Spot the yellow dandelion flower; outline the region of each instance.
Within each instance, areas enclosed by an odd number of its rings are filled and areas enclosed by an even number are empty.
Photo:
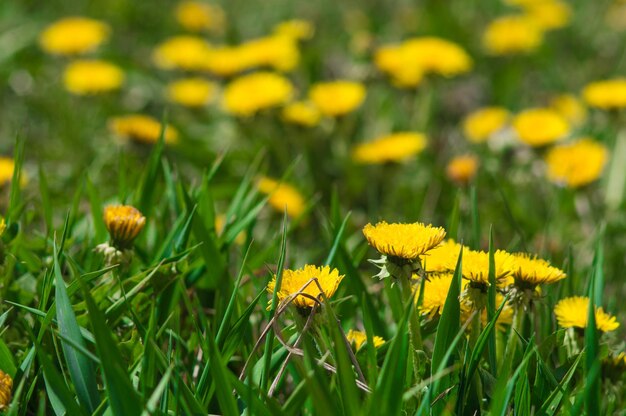
[[[346,335],[346,339],[352,344],[354,344],[356,351],[360,350],[363,345],[367,342],[367,336],[365,332],[357,331],[350,329]],[[373,340],[374,348],[377,348],[383,345],[385,342],[383,338],[379,336],[373,336]]]
[[[0,187],[1,187],[11,182],[12,180],[15,167],[15,163],[12,158],[4,157],[0,157]]]
[[[105,41],[107,40],[110,34],[110,27],[106,24],[97,20],[81,17],[68,17],[57,21],[46,27],[39,37],[39,43],[43,50],[50,54],[61,55],[69,55],[80,54],[92,51]]]
[[[464,248],[462,262],[462,274],[465,279],[478,284],[485,285],[489,285],[489,253],[482,251],[477,251]],[[512,255],[503,250],[498,250],[494,252],[495,270],[495,277],[499,285],[508,283],[505,279],[512,273],[514,265],[514,259]]]
[[[157,142],[160,136],[162,128],[161,122],[154,118],[146,115],[136,114],[115,117],[109,120],[108,125],[110,130],[118,136],[134,140],[138,142],[147,143],[153,143]],[[172,144],[178,142],[178,131],[169,124],[165,130],[165,143]]]
[[[589,106],[598,108],[604,110],[618,110],[626,107],[626,78],[617,78],[615,79],[593,82],[584,87],[582,94],[585,101]]]
[[[479,164],[478,157],[471,155],[463,155],[452,158],[446,167],[446,174],[449,179],[460,184],[467,184],[475,177]]]
[[[280,23],[275,26],[273,30],[274,34],[281,36],[285,36],[291,38],[295,40],[304,40],[309,39],[313,36],[314,32],[314,28],[310,21],[299,19],[292,19]]]
[[[553,110],[545,108],[534,108],[523,111],[514,117],[513,123],[513,127],[521,141],[533,147],[540,147],[564,139],[569,133],[570,128],[566,120],[559,114]]]
[[[257,72],[240,77],[228,84],[224,91],[222,103],[223,108],[229,113],[235,115],[244,117],[253,115],[259,111],[279,106],[286,103],[291,97],[293,93],[293,87],[290,81],[286,78],[278,74],[267,72]]]
[[[406,88],[417,87],[421,82],[424,75],[424,70],[416,61],[413,55],[409,54],[402,45],[385,45],[376,50],[374,54],[374,63],[379,70],[391,77],[393,84],[399,87]]]
[[[565,278],[566,274],[558,268],[553,266],[547,261],[525,253],[516,253],[512,255],[514,259],[512,275],[515,280],[515,284],[522,287],[533,287],[540,284],[547,284],[556,282]]]
[[[220,214],[215,216],[215,229],[217,236],[221,236],[225,228],[227,219],[225,214]],[[246,231],[241,231],[236,237],[234,241],[237,245],[243,245],[246,240]]]
[[[66,89],[73,94],[80,95],[96,94],[118,89],[124,81],[124,73],[122,69],[116,65],[102,60],[80,60],[70,63],[66,68],[64,74],[64,84]]]
[[[422,257],[423,267],[427,273],[440,273],[452,271],[455,269],[459,254],[461,249],[461,245],[452,239],[448,239],[436,247],[430,250]]]
[[[166,40],[157,46],[153,51],[152,58],[157,67],[169,70],[173,69],[194,70],[201,70],[206,69],[207,63],[211,56],[211,46],[203,38],[185,35],[173,37]]]
[[[306,265],[302,268],[296,270],[284,269],[280,289],[277,293],[278,300],[282,302],[287,298],[300,292],[308,295],[323,302],[322,291],[326,298],[332,297],[344,276],[339,274],[337,269],[331,270],[329,266],[319,267],[311,265]],[[313,299],[298,294],[292,303],[299,308],[308,308],[313,307],[316,303]],[[267,284],[267,292],[273,294],[276,283],[276,276]],[[314,278],[318,280],[319,286],[313,281],[310,280]]]
[[[267,177],[262,177],[257,180],[257,188],[260,192],[269,196],[268,203],[276,210],[281,213],[287,210],[287,215],[293,218],[299,217],[304,213],[306,205],[305,200],[301,194],[297,189],[290,185],[276,181],[277,180]]]
[[[551,0],[549,1],[542,1],[532,2],[524,6],[526,16],[536,24],[540,29],[549,30],[562,28],[568,25],[571,19],[572,11],[570,7],[567,3],[557,0]]]
[[[537,24],[533,20],[523,16],[505,16],[492,21],[486,29],[483,35],[483,44],[488,53],[495,55],[506,55],[530,53],[537,49],[541,45],[543,38],[543,32]]]
[[[146,219],[139,210],[132,206],[126,205],[111,205],[104,208],[104,221],[114,246],[118,248],[128,248],[137,236],[145,226]]]
[[[399,132],[379,137],[371,141],[359,144],[355,146],[352,152],[352,159],[358,163],[367,164],[381,164],[391,162],[401,162],[409,159],[420,153],[426,147],[427,139],[423,134],[411,132]]]
[[[550,107],[557,112],[573,125],[580,125],[587,119],[587,110],[581,101],[575,96],[571,94],[562,94],[552,98],[550,102]]]
[[[560,300],[555,306],[554,311],[559,325],[564,328],[586,328],[588,320],[589,297],[574,296]],[[615,317],[603,311],[602,307],[595,306],[595,314],[596,326],[600,331],[605,332],[613,331],[620,326]]]
[[[557,146],[550,149],[545,156],[545,160],[547,167],[547,176],[553,182],[574,188],[586,185],[596,180],[600,177],[607,162],[608,156],[608,149],[603,145],[590,138],[582,138],[575,142]]]
[[[465,73],[471,70],[473,63],[472,59],[463,48],[452,42],[441,38],[433,37],[419,37],[406,40],[403,44],[404,52],[407,56],[412,56],[415,61],[415,66],[419,67],[426,73],[430,73],[437,74],[449,77]]]
[[[443,309],[449,290],[453,276],[451,273],[442,273],[429,277],[424,283],[424,292],[421,305],[419,308],[421,314],[427,315],[431,318],[438,314],[440,314]],[[415,296],[416,301],[420,298],[420,293],[418,289]]]
[[[176,19],[180,25],[188,31],[197,32],[205,31],[220,32],[223,30],[225,23],[225,16],[224,12],[219,6],[199,1],[182,1],[177,6],[175,12]]]
[[[321,114],[318,108],[308,101],[296,101],[285,106],[282,113],[282,117],[286,122],[307,127],[313,127],[319,124],[321,118]]]
[[[201,107],[211,102],[216,98],[217,92],[217,86],[215,83],[199,77],[194,77],[177,80],[167,85],[167,96],[170,101],[189,107]]]
[[[389,256],[410,260],[415,259],[431,250],[441,243],[446,234],[445,230],[440,227],[435,227],[418,222],[414,223],[394,223],[388,224],[385,220],[374,225],[368,223],[363,229],[363,233],[369,244],[382,254]]]
[[[309,95],[310,99],[319,109],[323,115],[334,117],[345,115],[357,109],[364,101],[366,94],[366,90],[362,83],[342,80],[336,81],[319,83],[312,86]]]
[[[248,65],[249,68],[260,66],[268,66],[278,71],[285,72],[293,70],[298,65],[300,58],[300,54],[295,40],[285,36],[274,35],[248,41],[240,46],[242,55],[248,59],[250,63]]]
[[[12,397],[13,380],[9,375],[0,370],[0,411],[3,411],[7,409]]]
[[[487,141],[491,136],[505,127],[510,117],[510,113],[505,108],[499,107],[486,107],[477,110],[466,116],[463,122],[463,128],[464,134],[468,140],[475,143],[479,143]]]

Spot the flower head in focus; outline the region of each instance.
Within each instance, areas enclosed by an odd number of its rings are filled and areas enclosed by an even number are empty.
[[[485,286],[489,286],[489,253],[482,251],[477,251],[464,248],[462,262],[462,274],[464,278],[478,285]],[[512,273],[514,266],[514,259],[512,255],[503,250],[498,250],[494,252],[495,268],[495,277],[497,284],[502,285],[507,277]]]
[[[436,274],[454,271],[461,249],[461,245],[452,239],[448,239],[430,250],[422,257],[422,261],[424,269],[428,274],[432,273]]]
[[[553,266],[547,261],[525,253],[515,253],[513,262],[512,275],[516,286],[523,288],[533,288],[538,285],[554,283],[565,278],[566,274],[558,268]]]
[[[13,383],[13,379],[7,374],[0,370],[0,411],[3,411],[7,409],[10,402],[11,402]]]
[[[281,285],[277,293],[278,299],[281,303],[286,299],[295,296],[293,303],[297,308],[312,308],[316,303],[314,300],[298,293],[304,293],[323,302],[322,291],[326,298],[332,297],[344,276],[339,274],[337,269],[331,270],[329,266],[317,267],[313,265],[305,265],[304,267],[296,270],[287,269],[283,270]],[[267,292],[273,294],[276,284],[276,276],[267,284]],[[317,279],[318,284],[311,279]]]
[[[145,225],[146,219],[135,207],[128,205],[111,205],[104,208],[104,222],[112,241],[114,247],[121,249],[125,249],[130,247],[137,236],[141,232]]]
[[[555,306],[554,311],[559,325],[564,328],[581,328],[583,329],[587,327],[588,319],[589,297],[574,296],[560,300]],[[595,307],[595,319],[597,329],[603,332],[608,332],[613,331],[619,327],[616,317],[607,313],[600,307]]]
[[[381,254],[392,257],[408,260],[413,260],[426,253],[434,248],[441,243],[447,232],[442,228],[417,222],[415,223],[388,223],[383,221],[373,225],[369,223],[363,228],[363,233],[369,244],[375,248]]]

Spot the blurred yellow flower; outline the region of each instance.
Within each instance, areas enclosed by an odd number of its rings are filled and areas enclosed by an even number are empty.
[[[479,143],[487,141],[493,134],[503,129],[508,121],[511,114],[505,108],[499,107],[486,107],[477,110],[466,116],[463,122],[463,131],[468,140],[475,143]]]
[[[6,222],[4,218],[5,217],[0,217],[0,235],[1,237],[6,229]]]
[[[111,63],[100,60],[77,60],[69,64],[66,68],[64,74],[64,84],[66,89],[73,94],[80,95],[96,94],[118,89],[124,81],[124,73],[120,67]]]
[[[505,55],[529,53],[535,50],[541,45],[543,38],[543,32],[535,22],[527,17],[514,15],[510,16],[504,16],[492,21],[486,29],[483,35],[483,44],[488,53],[495,55]]]
[[[413,87],[419,85],[424,74],[433,73],[449,77],[468,72],[472,67],[473,63],[471,58],[463,48],[456,44],[445,39],[434,37],[419,37],[409,39],[399,44],[384,45],[375,52],[374,62],[378,69],[390,76],[395,84],[401,87]]]
[[[220,236],[223,234],[226,224],[227,218],[225,214],[220,214],[215,216],[215,230],[217,235]],[[234,241],[237,245],[243,245],[246,240],[246,231],[241,231],[236,237]]]
[[[366,94],[366,90],[362,83],[343,80],[324,82],[315,84],[310,88],[309,96],[312,101],[319,109],[323,115],[335,117],[347,114],[358,108],[364,101]]]
[[[260,192],[269,196],[268,203],[276,210],[281,213],[282,213],[286,210],[288,216],[292,218],[300,217],[305,212],[305,200],[299,191],[290,185],[276,181],[277,180],[267,177],[260,177],[257,181],[257,188]]]
[[[582,92],[583,98],[588,105],[605,110],[614,110],[621,109],[626,107],[626,78],[615,78],[615,79],[593,82],[587,85]]]
[[[43,50],[50,54],[61,55],[69,55],[80,54],[92,51],[105,41],[107,40],[110,34],[110,29],[109,25],[97,20],[81,17],[68,17],[57,21],[47,26],[39,36],[39,43]]]
[[[479,164],[478,157],[471,155],[464,155],[460,156],[457,156],[450,160],[446,167],[446,174],[449,179],[459,184],[468,184],[475,177]]]
[[[580,125],[587,119],[587,109],[577,97],[571,94],[561,94],[552,98],[550,102],[550,108],[556,111],[570,123],[573,125]]]
[[[217,92],[217,86],[215,83],[199,77],[195,77],[191,78],[185,78],[170,83],[167,87],[167,96],[170,101],[189,107],[201,107],[211,102],[216,98]]]
[[[188,31],[197,32],[203,31],[220,32],[223,30],[225,23],[225,15],[223,10],[218,5],[210,4],[200,1],[181,1],[176,8],[175,13],[178,23]]]
[[[440,273],[454,271],[461,249],[461,245],[452,239],[449,239],[429,251],[422,257],[422,266],[427,273]]]
[[[161,135],[162,125],[160,121],[150,116],[138,114],[132,114],[111,118],[108,123],[109,129],[118,136],[131,139],[139,142],[148,143],[156,143]],[[169,124],[165,130],[165,143],[172,144],[178,142],[178,131]]]
[[[421,82],[424,75],[424,69],[418,65],[413,55],[406,52],[406,48],[401,45],[384,45],[375,51],[374,58],[374,62],[377,68],[382,72],[390,76],[393,84],[399,87],[404,88],[417,87]]]
[[[551,148],[547,153],[545,157],[548,178],[555,183],[562,184],[574,188],[586,185],[598,179],[601,175],[608,158],[608,149],[602,144],[597,142],[590,138],[582,138],[575,142],[561,145]]]
[[[248,41],[236,46],[223,46],[212,48],[204,64],[204,69],[216,75],[225,77],[234,75],[247,70],[259,67],[269,67],[284,72],[289,71],[295,68],[299,62],[300,54],[294,39],[284,36],[273,35]]]
[[[132,206],[128,205],[111,205],[104,208],[104,221],[114,246],[119,249],[128,248],[145,226],[146,219],[139,210]]]
[[[574,296],[560,300],[555,306],[554,311],[559,325],[564,328],[586,328],[588,321],[589,297]],[[603,308],[596,306],[595,311],[596,328],[603,332],[608,332],[613,331],[619,327],[619,323],[616,321],[616,317],[604,312]]]
[[[562,28],[568,25],[571,19],[572,11],[568,4],[559,0],[550,0],[546,1],[540,1],[530,2],[523,6],[525,11],[525,15],[531,20],[540,28],[545,30],[549,30]]]
[[[462,260],[462,273],[463,277],[475,283],[485,285],[489,285],[489,253],[482,251],[477,251],[464,248]],[[503,250],[498,250],[494,252],[495,268],[495,277],[499,286],[506,282],[504,279],[512,273],[514,266],[514,259],[512,255]]]
[[[564,139],[569,133],[570,128],[566,120],[558,113],[552,109],[544,108],[534,108],[523,111],[516,115],[513,121],[513,126],[520,140],[526,144],[535,147],[543,146]]]
[[[279,106],[288,102],[293,93],[293,87],[290,81],[286,78],[278,74],[267,72],[259,72],[245,75],[244,75],[230,82],[225,88],[222,99],[222,106],[224,110],[231,114],[244,117],[253,115],[259,111]]]
[[[13,383],[13,379],[7,374],[0,370],[0,411],[3,411],[7,409],[10,402],[11,402]]]
[[[318,108],[311,103],[306,101],[296,101],[285,106],[282,113],[282,118],[287,122],[307,127],[313,127],[320,123],[321,114]]]
[[[12,180],[15,167],[14,159],[8,157],[4,157],[0,156],[0,187],[5,185],[11,182]]]
[[[411,260],[415,259],[431,250],[440,244],[447,232],[441,227],[435,227],[418,222],[414,223],[388,223],[383,221],[376,224],[375,226],[369,223],[363,228],[363,233],[369,244],[372,246],[380,253],[388,256]]]
[[[452,42],[441,38],[433,37],[419,37],[406,40],[403,44],[406,54],[416,60],[416,66],[420,68],[426,73],[433,73],[449,77],[468,72],[472,68],[473,62],[471,58],[463,48]]]
[[[566,274],[558,268],[553,266],[547,261],[525,253],[513,253],[513,262],[512,275],[515,280],[515,284],[519,287],[524,288],[532,288],[537,285],[542,284],[548,284],[556,282],[565,278]]]
[[[324,301],[322,291],[326,298],[330,298],[336,291],[340,283],[344,276],[339,274],[337,269],[331,270],[329,266],[319,267],[311,265],[305,265],[303,268],[295,270],[287,269],[283,270],[281,285],[277,295],[280,303],[294,295],[298,294],[292,303],[299,308],[308,308],[313,307],[316,303],[313,299],[303,296],[298,293],[304,293],[322,302]],[[273,294],[276,283],[276,276],[267,284],[267,293]],[[318,280],[319,286],[313,281],[310,280],[314,278]],[[301,288],[306,285],[304,289]]]
[[[276,35],[289,37],[295,40],[304,40],[309,39],[313,36],[314,32],[314,28],[310,21],[299,19],[292,19],[280,23],[275,26],[273,31]]]
[[[364,332],[352,330],[349,330],[346,335],[346,339],[352,344],[354,344],[356,351],[360,350],[363,345],[367,342],[367,334]],[[382,346],[385,342],[383,338],[379,336],[373,336],[372,339],[375,348]]]
[[[153,51],[152,58],[157,67],[164,69],[179,69],[195,71],[206,69],[207,63],[210,59],[212,49],[208,42],[200,37],[185,35],[172,37],[157,45]]]
[[[380,164],[392,162],[401,162],[411,158],[419,153],[426,147],[427,141],[426,137],[422,133],[406,132],[399,132],[379,137],[371,141],[358,144],[354,148],[352,152],[352,159],[358,163],[367,164]]]

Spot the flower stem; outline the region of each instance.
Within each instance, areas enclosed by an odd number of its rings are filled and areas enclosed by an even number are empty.
[[[413,354],[413,363],[415,376],[419,380],[422,376],[422,372],[420,369],[420,355],[418,351],[424,350],[421,336],[421,332],[418,311],[413,310],[409,317],[409,327],[410,343]],[[399,273],[402,275],[397,277],[399,278],[403,302],[405,307],[415,300],[410,279],[405,273]]]
[[[517,333],[520,333],[522,329],[524,316],[523,309],[523,305],[516,305],[511,329],[509,335],[506,346],[505,353],[505,358],[503,362],[502,367],[507,366],[508,369],[512,368],[518,342],[518,338]]]

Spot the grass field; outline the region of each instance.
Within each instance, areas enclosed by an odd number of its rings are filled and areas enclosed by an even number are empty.
[[[626,295],[626,3],[620,0],[347,1],[47,1],[0,1],[0,266],[0,414],[15,415],[239,415],[361,414],[401,415],[626,415],[626,309],[619,300]]]

